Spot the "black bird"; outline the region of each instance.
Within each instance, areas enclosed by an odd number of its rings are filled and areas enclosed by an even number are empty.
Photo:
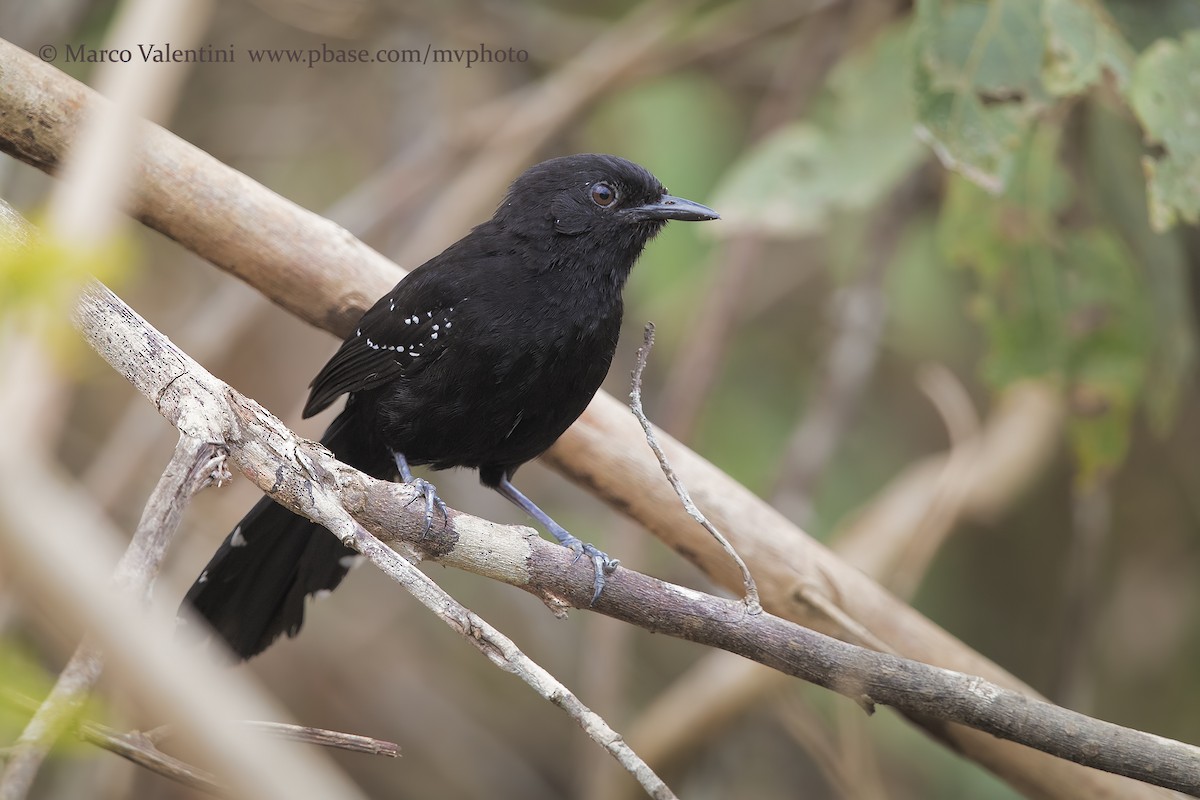
[[[442,503],[431,484],[411,474],[410,466],[477,468],[481,482],[519,506],[578,556],[587,555],[595,566],[595,597],[618,562],[561,528],[510,482],[518,467],[547,450],[584,410],[602,383],[616,348],[623,313],[622,288],[645,244],[670,220],[709,221],[719,216],[703,205],[671,196],[654,176],[638,164],[610,155],[585,154],[552,159],[530,168],[515,181],[491,219],[413,271],[365,313],[356,328],[313,381],[303,416],[313,416],[347,393],[349,400],[320,441],[340,460],[378,478],[397,478],[416,486],[424,495],[427,530]],[[293,637],[303,624],[305,597],[338,586],[356,554],[320,526],[263,497],[232,531],[184,598],[242,660],[258,654],[284,632]]]

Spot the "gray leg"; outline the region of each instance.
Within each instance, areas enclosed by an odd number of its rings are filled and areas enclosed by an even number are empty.
[[[595,574],[592,604],[599,597],[603,589],[606,575],[613,573],[619,565],[619,561],[610,557],[590,544],[584,543],[564,529],[514,486],[509,480],[507,476],[503,476],[496,488],[501,495],[522,509],[534,519],[542,524],[556,539],[559,543],[573,551],[577,560],[585,554],[593,561]]]
[[[443,513],[444,521],[448,522],[448,511],[446,505],[437,494],[434,485],[422,478],[415,478],[403,454],[397,452],[393,454],[395,462],[403,482],[411,486],[418,491],[425,502],[425,524],[423,536],[428,534],[432,525],[434,506]]]

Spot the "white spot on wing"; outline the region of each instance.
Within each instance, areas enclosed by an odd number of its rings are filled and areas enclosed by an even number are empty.
[[[247,545],[247,541],[242,532],[240,525],[235,528],[230,539],[230,546],[234,548],[243,547]]]
[[[207,570],[203,570],[201,574],[197,580],[197,584],[205,584],[208,580],[208,574]]]
[[[365,561],[365,557],[359,554],[351,554],[340,557],[338,561],[340,567],[349,570],[354,569],[362,565]]]

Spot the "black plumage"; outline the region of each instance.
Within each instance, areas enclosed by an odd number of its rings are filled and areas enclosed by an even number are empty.
[[[409,274],[370,309],[312,383],[304,417],[319,413],[345,393],[349,400],[321,441],[341,460],[379,478],[399,478],[416,484],[425,492],[427,524],[442,504],[431,485],[412,476],[410,466],[477,468],[482,482],[525,509],[565,545],[593,560],[597,596],[617,562],[567,533],[509,482],[519,466],[545,452],[585,409],[606,376],[617,343],[623,312],[622,292],[627,276],[646,243],[670,220],[716,220],[717,214],[704,206],[674,197],[644,168],[615,156],[588,154],[553,159],[532,167],[515,181],[492,218]],[[305,596],[337,586],[355,555],[323,528],[263,498],[231,533],[184,598],[243,659],[262,651],[283,632],[295,635],[303,621]]]

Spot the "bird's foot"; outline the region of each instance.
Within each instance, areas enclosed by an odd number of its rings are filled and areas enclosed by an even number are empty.
[[[444,524],[448,524],[448,510],[446,505],[437,494],[436,489],[433,484],[423,478],[415,477],[412,472],[405,456],[397,451],[393,455],[397,469],[403,482],[415,489],[417,493],[405,507],[423,496],[425,503],[425,523],[422,538],[428,535],[432,527],[433,513],[435,507],[443,514]]]
[[[594,572],[594,588],[591,605],[599,598],[604,587],[606,576],[614,573],[620,563],[618,559],[612,558],[591,544],[585,543],[572,535],[566,534],[565,538],[559,538],[560,543],[575,553],[573,564],[586,555],[593,562]]]
[[[444,524],[448,524],[448,508],[444,502],[437,494],[435,486],[424,478],[413,477],[405,482],[414,489],[417,493],[406,506],[423,498],[425,506],[425,523],[422,538],[428,535],[432,527],[435,508],[442,513]]]
[[[594,590],[591,600],[592,605],[599,598],[604,587],[606,576],[612,574],[621,563],[591,545],[583,542],[571,534],[520,492],[511,482],[507,475],[502,475],[496,487],[497,491],[526,512],[533,518],[544,525],[559,543],[572,551],[575,555],[574,562],[585,556],[591,560],[594,568]]]

